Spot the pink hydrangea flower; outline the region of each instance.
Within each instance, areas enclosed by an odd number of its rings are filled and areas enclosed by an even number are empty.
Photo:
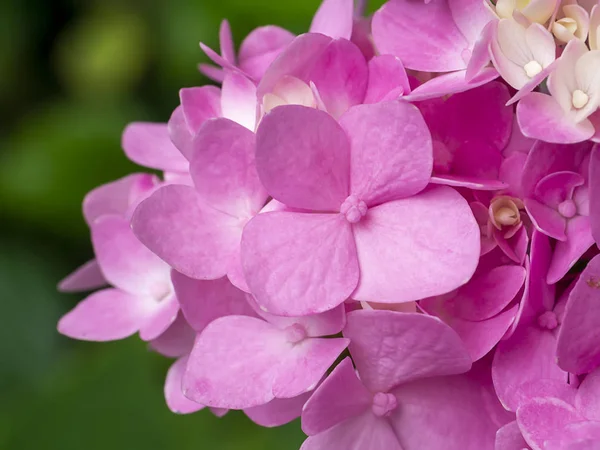
[[[496,426],[490,414],[501,409],[491,395],[485,374],[475,370],[467,375],[456,375],[467,371],[471,367],[470,357],[455,333],[438,319],[419,314],[364,310],[351,312],[343,335],[351,339],[350,350],[356,369],[348,358],[341,362],[305,405],[302,416],[302,428],[310,436],[302,446],[303,450],[334,448],[355,449],[373,448],[405,450],[428,448],[464,449],[466,441],[469,448],[492,448]],[[476,391],[469,388],[475,378],[482,389]],[[485,407],[488,399],[493,400]]]
[[[517,115],[521,128],[526,136],[555,143],[574,143],[596,138],[595,136],[598,119],[597,111],[600,99],[600,92],[597,87],[600,70],[600,51],[589,51],[585,44],[576,39],[569,42],[548,79],[548,88],[551,95],[533,92],[525,96],[518,104]]]
[[[351,108],[338,122],[323,112],[299,106],[280,107],[264,118],[257,132],[257,166],[259,177],[271,196],[298,211],[271,212],[257,216],[245,227],[242,242],[242,262],[247,283],[261,307],[273,313],[292,316],[321,312],[333,308],[351,296],[358,300],[372,300],[389,303],[410,301],[447,292],[465,283],[474,272],[479,252],[479,231],[465,200],[449,187],[434,187],[419,194],[428,184],[432,166],[431,139],[421,115],[413,106],[397,101]],[[449,214],[454,219],[441,231],[435,224]],[[457,239],[463,243],[460,249],[452,245]],[[429,266],[426,273],[418,269],[423,265]]]
[[[594,243],[589,218],[589,191],[588,180],[591,143],[585,143],[574,145],[560,145],[538,142],[532,149],[525,164],[522,176],[522,182],[525,206],[529,215],[538,230],[557,240],[548,273],[548,282],[555,283],[560,280],[577,261]]]
[[[314,389],[329,368],[349,343],[348,339],[340,338],[325,339],[321,337],[338,334],[345,325],[345,309],[341,306],[324,314],[294,318],[274,316],[255,308],[260,317],[230,315],[211,322],[198,337],[191,354],[183,381],[183,390],[185,395],[197,402],[223,408],[243,409],[266,404],[276,398],[287,399],[296,397]],[[249,383],[238,383],[241,378],[248,379]]]

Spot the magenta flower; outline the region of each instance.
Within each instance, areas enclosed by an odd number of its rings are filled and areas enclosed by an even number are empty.
[[[277,200],[300,211],[270,212],[256,216],[245,228],[242,241],[242,262],[248,286],[262,308],[276,314],[293,316],[311,314],[332,309],[351,296],[358,300],[373,300],[389,303],[410,301],[451,291],[468,281],[476,267],[479,253],[479,230],[466,201],[451,188],[435,187],[418,194],[428,183],[432,167],[431,140],[423,119],[415,107],[402,102],[386,102],[352,108],[337,122],[323,112],[299,106],[280,107],[264,118],[257,132],[257,167],[260,178],[269,193]],[[454,218],[442,227],[437,226],[447,217]],[[462,243],[459,249],[453,244],[458,241]]]
[[[114,287],[101,290],[90,295],[59,321],[58,328],[61,333],[74,338],[97,341],[105,341],[125,338],[139,331],[141,338],[145,340],[155,339],[169,327],[177,317],[179,307],[170,282],[170,268],[138,241],[131,230],[127,219],[116,215],[105,215],[96,220],[91,227],[92,240],[98,264],[107,281]]]
[[[531,264],[526,295],[523,299],[517,320],[518,325],[511,337],[499,343],[495,352],[492,369],[495,390],[504,407],[514,412],[520,403],[518,390],[523,384],[541,379],[548,379],[567,382],[567,375],[556,363],[557,334],[566,297],[555,303],[555,288],[546,283],[546,276],[552,251],[548,237],[539,232],[534,232],[531,247]]]
[[[227,118],[253,131],[256,127],[258,110],[257,109],[256,85],[243,75],[235,72],[226,72],[221,89],[211,86],[207,86],[181,89],[179,95],[181,104],[174,110],[168,123],[169,134],[172,141],[186,159],[191,160],[194,150],[194,138],[202,126],[207,120],[219,117]]]
[[[238,55],[236,57],[231,29],[227,21],[223,20],[220,27],[219,36],[221,55],[218,54],[204,44],[200,44],[202,49],[210,59],[222,68],[235,71],[239,70],[244,75],[255,80],[260,80],[266,69],[284,48],[295,38],[291,32],[276,26],[270,26],[260,27],[252,31],[242,42]],[[207,64],[200,64],[199,69],[204,75],[218,82],[223,82],[226,71]]]
[[[203,43],[199,44],[207,56],[216,64],[226,70],[222,70],[202,63],[199,67],[201,72],[218,82],[222,82],[227,71],[239,72],[245,76],[257,82],[261,80],[267,70],[283,50],[294,40],[295,36],[290,32],[279,27],[273,26],[260,27],[252,31],[244,40],[236,58],[231,30],[228,22],[224,20],[221,24],[219,35],[221,54],[219,55]],[[331,38],[350,40],[353,35],[354,11],[354,5],[352,0],[324,0],[313,19],[309,32],[322,34]]]
[[[596,132],[600,119],[597,110],[600,103],[600,91],[597,87],[600,70],[600,51],[589,51],[585,44],[578,39],[574,39],[568,43],[556,66],[548,78],[548,89],[551,95],[534,92],[527,95],[519,102],[517,109],[517,117],[523,133],[529,137],[555,143],[575,143],[590,139],[597,140]]]
[[[600,318],[600,309],[598,303],[598,299],[600,295],[600,256],[595,256],[582,273],[570,294],[568,299],[562,324],[558,337],[557,357],[559,366],[569,372],[577,374],[585,374],[600,366],[600,350],[597,345],[600,338],[598,325]]]
[[[239,250],[242,231],[247,221],[260,211],[268,198],[258,178],[254,164],[255,137],[252,132],[227,119],[215,119],[206,123],[194,140],[194,151],[191,159],[190,172],[195,187],[178,185],[165,186],[157,191],[138,207],[132,220],[132,227],[138,238],[155,253],[179,272],[198,279],[214,279],[229,275],[233,283],[244,288],[245,282],[239,276]]]
[[[280,100],[279,105],[288,104],[307,104],[294,99],[307,97],[303,92],[310,91],[314,103],[337,118],[351,107],[362,103],[365,97],[368,82],[369,70],[364,56],[359,47],[346,39],[335,39],[318,33],[308,33],[298,37],[282,52],[265,73],[257,88],[258,99],[267,113],[270,109],[267,100],[269,94],[275,94]],[[297,83],[288,83],[291,77]]]
[[[492,82],[481,87],[453,96],[446,100],[429,100],[417,104],[423,115],[432,135],[433,143],[433,183],[477,189],[499,190],[506,186],[499,179],[502,160],[502,151],[507,145],[511,134],[512,124],[512,108],[504,106],[509,98],[508,90],[500,83]]]
[[[600,148],[596,145],[592,152],[590,163],[589,181],[590,187],[589,197],[590,201],[590,218],[593,237],[594,237],[597,245],[600,249]]]
[[[417,70],[431,72],[450,72],[435,78],[416,89],[409,98],[413,100],[421,100],[464,91],[489,82],[498,76],[496,70],[485,67],[489,59],[487,50],[491,36],[486,26],[495,16],[483,3],[476,0],[449,0],[425,2],[415,2],[407,0],[390,0],[374,15],[372,27],[375,45],[382,54],[391,54],[399,57],[407,68]]]
[[[589,212],[589,194],[588,179],[591,143],[585,143],[574,145],[560,145],[538,142],[532,149],[529,155],[522,174],[522,183],[525,206],[530,217],[537,229],[558,241],[554,250],[547,277],[549,283],[557,283],[577,261],[594,243],[591,231]]]
[[[310,436],[302,446],[303,450],[338,448],[356,450],[368,448],[405,450],[429,448],[459,449],[472,448],[491,448],[497,426],[488,414],[501,413],[499,404],[494,400],[485,407],[486,397],[492,392],[488,372],[487,377],[478,369],[467,375],[455,375],[468,371],[471,365],[470,358],[457,335],[438,319],[420,314],[362,310],[349,313],[344,335],[351,340],[350,351],[356,366],[356,372],[349,358],[341,362],[307,402],[302,415],[302,428]],[[480,390],[471,390],[471,385],[476,379]]]
[[[600,373],[596,371],[586,377],[571,398],[541,397],[534,398],[520,407],[517,412],[517,423],[525,440],[533,450],[544,449],[594,449],[600,439],[600,404],[598,400],[600,396]]]
[[[425,299],[420,302],[420,307],[430,314],[434,314],[452,327],[460,337],[468,351],[473,361],[477,361],[490,352],[505,335],[515,320],[523,293],[522,288],[525,282],[527,272],[525,268],[512,262],[502,255],[501,251],[497,250],[482,257],[476,272],[471,280],[460,288],[453,292],[442,296]]]
[[[274,316],[255,308],[261,318],[235,315],[220,318],[211,322],[198,337],[191,354],[183,382],[185,396],[200,403],[223,408],[242,409],[266,404],[276,398],[285,399],[296,397],[315,388],[327,370],[350,342],[343,338],[324,339],[323,337],[338,334],[345,325],[345,309],[341,306],[324,314],[295,318]],[[249,383],[238,383],[239,379],[247,379]]]

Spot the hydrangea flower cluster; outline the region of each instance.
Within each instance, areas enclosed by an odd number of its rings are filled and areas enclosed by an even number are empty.
[[[137,173],[95,189],[83,201],[96,257],[60,283],[65,292],[98,289],[59,321],[59,332],[77,339],[107,341],[138,334],[154,350],[175,360],[165,379],[165,398],[170,410],[184,415],[209,407],[217,415],[241,409],[256,423],[271,428],[300,417],[307,437],[302,450],[575,450],[600,448],[600,151],[600,36],[600,5],[594,0],[498,0],[495,4],[474,0],[390,0],[371,17],[364,17],[364,1],[324,0],[307,33],[298,36],[272,25],[253,30],[236,53],[227,21],[220,26],[220,53],[200,44],[215,65],[200,65],[200,70],[220,84],[180,90],[180,104],[167,123],[133,123],[124,130],[122,145],[128,158],[163,175]]]

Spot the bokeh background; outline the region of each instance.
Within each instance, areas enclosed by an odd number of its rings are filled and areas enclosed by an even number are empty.
[[[120,148],[120,133],[128,122],[136,120],[166,121],[178,101],[178,88],[208,83],[196,70],[197,62],[208,62],[197,45],[200,40],[218,49],[217,35],[220,20],[229,18],[238,44],[253,27],[273,23],[299,34],[307,29],[320,0],[2,0],[0,10],[0,200],[0,450],[84,450],[297,449],[304,438],[297,422],[274,430],[260,429],[239,413],[231,413],[221,420],[204,411],[186,417],[170,413],[163,402],[162,385],[169,361],[150,352],[136,336],[125,341],[103,344],[75,342],[56,334],[56,320],[83,297],[56,293],[56,283],[66,274],[93,255],[80,207],[83,196],[92,188],[138,169],[126,160]],[[383,4],[383,0],[370,4],[371,11]]]

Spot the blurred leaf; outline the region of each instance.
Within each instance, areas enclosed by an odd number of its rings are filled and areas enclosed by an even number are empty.
[[[25,117],[5,144],[7,151],[0,153],[0,202],[3,206],[3,219],[7,220],[12,217],[17,221],[26,220],[50,231],[69,236],[74,232],[82,236],[87,230],[81,217],[81,202],[85,193],[97,186],[139,169],[127,160],[120,149],[120,134],[126,123],[135,118],[142,118],[145,114],[128,104],[116,104],[91,107],[85,104],[61,102],[49,105]]]
[[[18,405],[13,405],[11,417],[13,424],[8,440],[8,449],[47,449],[49,442],[53,448],[64,450],[153,449],[194,450],[203,448],[225,450],[282,450],[299,448],[303,438],[297,423],[273,430],[261,429],[238,412],[231,412],[222,419],[216,418],[207,410],[188,416],[178,416],[169,412],[164,404],[162,386],[166,366],[158,356],[144,351],[144,344],[134,338],[123,342],[104,344],[81,344],[77,353],[64,360],[50,378],[45,394],[36,398],[23,397]]]
[[[139,14],[116,8],[112,6],[91,10],[63,32],[56,43],[56,70],[66,87],[76,95],[87,98],[105,99],[106,96],[117,96],[131,89],[134,84],[138,82],[148,62],[147,24]]]

